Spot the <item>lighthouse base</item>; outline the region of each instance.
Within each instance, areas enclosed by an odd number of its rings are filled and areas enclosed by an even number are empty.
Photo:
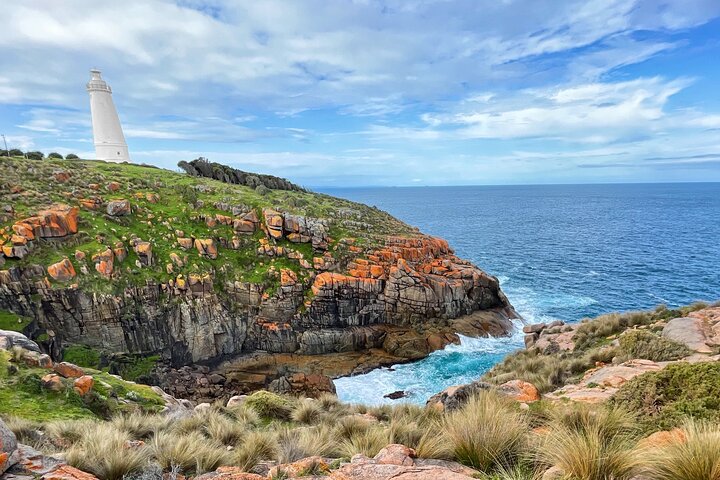
[[[95,144],[96,156],[97,159],[111,162],[130,162],[129,153],[128,148],[126,144],[116,144],[105,143],[101,144]]]

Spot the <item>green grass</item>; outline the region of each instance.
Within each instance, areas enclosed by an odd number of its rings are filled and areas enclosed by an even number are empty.
[[[23,332],[24,330],[32,321],[31,319],[24,317],[18,315],[8,311],[0,309],[0,330],[8,330],[20,332]]]
[[[83,399],[74,392],[71,380],[63,380],[65,387],[64,391],[52,392],[42,388],[40,380],[49,371],[38,368],[29,368],[21,364],[14,364],[18,371],[11,374],[9,370],[11,353],[0,349],[0,415],[17,417],[40,421],[86,418],[104,418],[122,411],[133,411],[137,405],[146,412],[159,412],[164,406],[164,400],[147,385],[133,384],[117,378],[105,372],[89,369],[85,370],[95,378],[95,384],[91,393]],[[114,397],[129,400],[129,404],[118,402]]]
[[[15,200],[16,219],[0,226],[9,229],[15,220],[35,214],[39,210],[55,203],[77,204],[76,200],[68,198],[62,193],[72,191],[80,192],[84,197],[101,196],[106,201],[123,198],[129,199],[134,210],[133,215],[117,218],[108,217],[104,210],[94,211],[80,208],[78,234],[69,242],[49,245],[39,241],[29,256],[22,260],[8,259],[7,266],[39,264],[46,266],[68,257],[78,273],[82,264],[74,259],[75,250],[84,251],[89,274],[79,274],[74,281],[85,291],[119,294],[127,287],[148,282],[158,283],[165,282],[179,275],[214,273],[214,286],[217,292],[223,290],[227,281],[243,281],[261,284],[270,295],[278,290],[278,279],[271,269],[290,268],[305,279],[307,274],[297,260],[268,258],[257,253],[258,241],[263,236],[262,232],[241,238],[243,246],[237,250],[219,247],[219,258],[213,260],[201,257],[194,249],[184,252],[175,245],[175,230],[182,230],[186,236],[231,240],[234,234],[231,226],[218,225],[211,228],[195,217],[200,215],[233,214],[215,207],[216,203],[245,206],[244,210],[270,207],[298,215],[329,220],[333,247],[338,246],[336,255],[347,255],[346,246],[338,242],[344,237],[354,237],[357,244],[379,245],[386,234],[415,235],[413,229],[378,209],[322,194],[273,190],[262,196],[251,188],[134,164],[113,164],[96,161],[47,159],[41,162],[12,158],[0,157],[0,166],[8,183],[21,185],[27,192],[38,193]],[[91,257],[108,246],[122,241],[126,246],[133,235],[152,243],[154,266],[140,268],[136,266],[137,256],[130,247],[128,257],[121,263],[115,262],[115,271],[122,274],[110,282],[95,272]],[[309,263],[316,254],[310,244],[296,244],[281,240],[279,245],[302,253]],[[172,275],[165,271],[172,252],[188,258],[184,267],[174,266]],[[52,171],[67,170],[74,174],[66,184],[54,183]],[[161,200],[153,205],[146,198],[136,199],[134,193],[158,194]],[[110,193],[105,187],[109,181],[119,181],[121,190]],[[188,199],[202,201],[202,207],[188,204]],[[90,182],[101,186],[97,191],[89,189]],[[54,284],[54,288],[64,288],[59,284]]]
[[[35,368],[22,368],[16,375],[10,375],[8,371],[10,356],[10,352],[0,350],[0,415],[17,417],[40,421],[46,421],[58,419],[67,419],[90,418],[95,417],[92,411],[84,406],[81,399],[70,389],[66,392],[55,393],[42,389],[40,385],[40,378],[48,371]]]
[[[83,367],[98,369],[100,368],[100,359],[101,355],[100,352],[93,348],[85,345],[69,345],[63,349],[63,360],[74,364]]]

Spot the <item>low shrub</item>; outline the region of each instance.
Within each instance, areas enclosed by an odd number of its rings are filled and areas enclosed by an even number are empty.
[[[257,391],[248,397],[245,402],[247,406],[253,409],[262,417],[271,419],[286,420],[290,420],[293,411],[292,404],[290,400],[282,396],[266,391]]]
[[[669,364],[664,369],[654,372],[649,372],[634,378],[623,385],[610,401],[612,405],[618,406],[635,413],[642,424],[649,430],[665,430],[681,425],[687,417],[720,422],[720,362],[684,363]]]
[[[627,359],[639,358],[658,362],[676,360],[683,358],[693,353],[689,348],[682,344],[645,330],[633,330],[627,332],[619,337],[620,348]]]

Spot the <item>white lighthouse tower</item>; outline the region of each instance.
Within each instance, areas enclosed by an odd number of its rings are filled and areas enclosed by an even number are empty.
[[[117,162],[130,161],[128,149],[116,109],[112,99],[112,91],[110,87],[102,78],[100,70],[94,69],[91,72],[91,78],[87,85],[87,90],[90,96],[90,100],[93,134],[97,159]]]

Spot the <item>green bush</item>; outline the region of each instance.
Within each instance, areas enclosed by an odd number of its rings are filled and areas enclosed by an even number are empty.
[[[53,159],[63,159],[63,156],[60,154],[56,152],[50,152],[52,153],[48,154],[48,158]]]
[[[712,362],[694,363],[682,363],[670,364],[662,370],[643,374],[625,383],[609,402],[636,413],[641,423],[649,430],[659,430],[672,428],[681,424],[688,417],[713,421],[720,421],[720,363]]]
[[[63,349],[63,360],[82,367],[98,369],[100,365],[100,352],[86,345],[69,345]]]
[[[73,153],[69,153],[71,154],[67,154],[65,158],[68,160],[77,159],[79,159],[78,155],[77,155]]]
[[[292,414],[293,406],[290,400],[286,398],[268,391],[257,391],[248,397],[245,402],[247,406],[253,409],[262,417],[270,419],[289,420]]]
[[[44,154],[42,152],[36,151],[30,151],[25,154],[28,159],[35,160],[41,160],[44,158]]]
[[[623,352],[629,359],[634,358],[645,359],[653,361],[666,361],[677,360],[685,357],[693,353],[690,349],[684,345],[658,335],[646,330],[635,330],[627,332],[619,337],[620,347]]]

